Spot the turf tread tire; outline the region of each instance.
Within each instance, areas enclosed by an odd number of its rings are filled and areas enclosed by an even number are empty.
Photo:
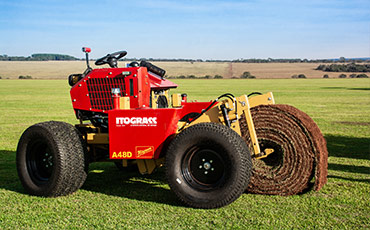
[[[17,149],[16,161],[18,174],[22,184],[26,191],[32,195],[48,197],[56,197],[70,194],[76,191],[82,186],[86,179],[87,175],[87,164],[86,146],[79,131],[72,125],[63,122],[51,121],[36,124],[28,128],[22,135],[18,144]],[[27,154],[27,149],[32,143],[32,142],[40,138],[43,139],[51,150],[54,160],[54,167],[51,175],[49,179],[46,183],[41,185],[34,182],[27,168],[26,156]]]
[[[248,147],[243,139],[233,130],[223,125],[215,123],[201,123],[192,126],[186,129],[176,136],[169,146],[166,155],[166,175],[169,185],[172,190],[181,201],[187,205],[194,208],[205,208],[203,209],[218,208],[230,204],[242,194],[248,184],[252,169],[252,163]],[[227,167],[229,167],[226,179],[220,186],[208,191],[200,191],[193,187],[188,183],[182,174],[181,163],[188,149],[197,144],[208,142],[216,144],[227,150],[224,154],[228,162]]]

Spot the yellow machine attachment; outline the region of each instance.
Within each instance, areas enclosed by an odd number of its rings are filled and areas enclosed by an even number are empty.
[[[180,131],[183,129],[196,124],[204,122],[209,122],[222,123],[237,132],[241,137],[241,133],[239,119],[246,119],[253,149],[252,156],[256,158],[262,158],[266,157],[273,152],[273,149],[266,149],[262,152],[261,152],[258,141],[250,110],[250,108],[260,105],[264,105],[275,104],[272,92],[270,92],[265,94],[254,96],[249,99],[247,95],[243,95],[239,97],[234,97],[228,96],[227,99],[217,102],[212,108],[205,112],[198,118],[193,122],[189,123],[183,122],[179,122],[178,126]]]

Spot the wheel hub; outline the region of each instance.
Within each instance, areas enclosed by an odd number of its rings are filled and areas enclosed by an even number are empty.
[[[203,162],[206,162],[202,165],[203,164],[199,165],[199,169],[203,169],[202,168],[204,169],[204,174],[208,174],[209,172],[209,170],[214,171],[215,169],[214,167],[213,169],[211,162],[212,164],[213,160],[206,161],[206,159],[202,159]]]
[[[203,166],[205,170],[209,170],[211,168],[211,164],[209,162],[205,162]]]
[[[47,168],[52,167],[53,165],[53,159],[52,155],[50,155],[47,153],[46,152],[42,160],[43,162],[43,166]]]
[[[220,154],[216,151],[208,148],[200,149],[197,147],[189,152],[185,160],[187,170],[188,180],[189,183],[195,184],[201,188],[204,186],[208,188],[217,186],[221,182],[225,172],[225,164]]]

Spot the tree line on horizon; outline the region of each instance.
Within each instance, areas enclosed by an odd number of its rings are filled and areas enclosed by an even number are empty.
[[[327,72],[370,72],[370,64],[363,64],[361,65],[353,63],[349,63],[351,64],[340,64],[320,65],[315,69],[317,70],[321,70]]]
[[[254,58],[248,59],[222,60],[206,60],[200,59],[164,58],[124,58],[119,61],[133,61],[142,60],[146,61],[169,62],[192,62],[190,63],[199,62],[223,62],[246,63],[334,63],[370,63],[370,58],[362,58],[348,59],[341,57],[337,59],[301,59],[297,58],[291,59],[285,59],[281,58],[275,59],[271,58],[263,59],[258,59]],[[84,58],[77,58],[70,55],[58,54],[46,54],[41,53],[37,54],[33,54],[27,57],[21,56],[9,56],[5,54],[0,56],[0,61],[41,61],[58,60],[62,61],[75,60],[84,60]],[[89,60],[95,60],[94,58]]]
[[[337,59],[298,59],[300,58],[288,59],[281,58],[275,59],[271,58],[263,59],[258,59],[254,58],[248,59],[223,60],[214,60],[192,59],[175,59],[165,58],[167,59],[161,58],[141,58],[140,60],[150,61],[167,62],[192,62],[190,63],[199,62],[223,62],[246,63],[370,63],[370,57],[368,58],[347,58],[341,57]],[[138,59],[132,58],[126,58],[121,60],[129,61],[133,61]]]
[[[32,55],[28,57],[20,56],[14,56],[0,55],[0,61],[45,61],[54,60],[59,61],[75,60],[79,60],[79,59],[69,55],[59,54],[32,54]]]

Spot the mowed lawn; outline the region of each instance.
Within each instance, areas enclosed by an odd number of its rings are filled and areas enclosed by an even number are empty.
[[[76,123],[69,96],[69,87],[66,80],[3,80],[0,85],[0,229],[41,229],[68,228],[109,229],[113,228],[136,229],[286,229],[296,228],[301,229],[370,229],[370,79],[316,79],[242,80],[238,79],[222,80],[176,80],[180,87],[174,92],[188,93],[190,100],[207,101],[227,92],[237,95],[253,92],[273,92],[277,103],[291,104],[309,114],[319,125],[328,143],[329,155],[329,171],[328,182],[321,191],[285,197],[249,194],[245,193],[236,201],[230,205],[219,209],[209,210],[194,209],[182,206],[166,184],[164,170],[160,169],[152,175],[142,176],[137,173],[123,173],[118,171],[112,162],[90,164],[89,176],[82,189],[69,196],[54,198],[45,198],[30,196],[25,193],[18,179],[15,164],[15,153],[18,140],[23,131],[32,124],[43,121],[54,120]]]

